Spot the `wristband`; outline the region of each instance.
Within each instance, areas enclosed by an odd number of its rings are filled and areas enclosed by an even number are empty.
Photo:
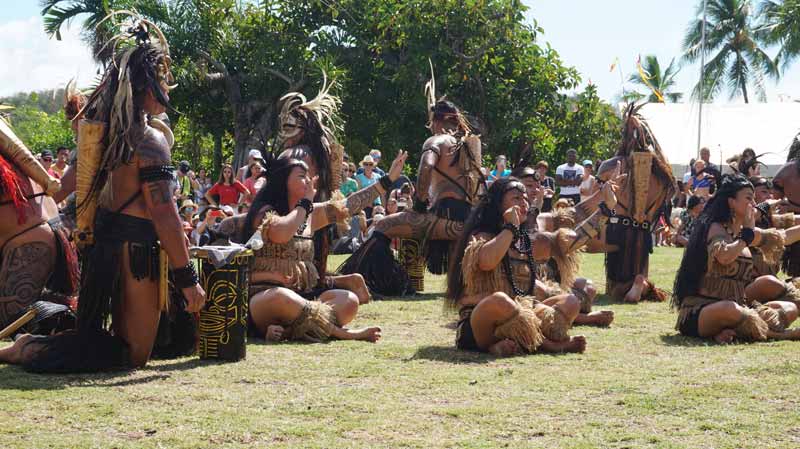
[[[171,270],[174,285],[180,289],[191,287],[199,283],[199,278],[193,263],[190,261],[186,266]]]
[[[420,200],[419,198],[415,196],[413,203],[413,207],[412,207],[415,212],[422,213],[426,213],[428,208],[428,203],[429,202]]]
[[[604,216],[610,217],[615,215],[615,211],[608,208],[608,207],[605,202],[600,202],[599,205],[599,209]]]
[[[306,216],[309,217],[313,211],[314,210],[314,206],[312,201],[306,198],[304,198],[298,201],[298,202],[295,206],[295,208],[299,208],[297,207],[303,208],[306,212]]]
[[[741,230],[738,238],[745,242],[747,246],[751,245],[755,238],[755,233],[753,228],[742,228]]]
[[[513,235],[515,240],[518,238],[520,231],[519,227],[511,223],[505,223],[502,228],[501,233],[503,229],[504,230],[508,230],[511,231]]]
[[[387,193],[391,192],[391,190],[393,183],[389,177],[388,175],[385,175],[378,179],[381,186]]]

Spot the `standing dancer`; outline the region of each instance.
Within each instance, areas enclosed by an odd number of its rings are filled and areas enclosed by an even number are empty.
[[[622,172],[628,175],[626,184],[622,187],[616,209],[606,228],[606,262],[607,294],[618,300],[636,303],[643,299],[662,301],[666,300],[666,294],[655,287],[654,283],[648,278],[649,258],[653,248],[652,229],[661,216],[669,219],[669,202],[675,190],[675,181],[669,164],[649,126],[638,113],[639,108],[631,104],[624,115],[622,141],[615,157],[603,162],[598,173],[598,179],[607,181],[619,163],[622,167]],[[578,215],[585,215],[592,210],[592,202],[586,201],[575,207]]]
[[[149,360],[156,336],[161,308],[167,301],[167,272],[170,265],[173,284],[182,291],[187,303],[186,310],[194,313],[204,305],[205,293],[198,284],[198,276],[190,259],[176,205],[172,200],[174,168],[170,165],[173,136],[166,124],[148,117],[164,112],[169,106],[168,91],[173,87],[168,45],[160,31],[147,20],[132,15],[130,21],[121,25],[125,30],[107,44],[116,49],[124,45],[124,51],[115,55],[100,84],[89,99],[79,126],[79,165],[77,175],[79,238],[85,247],[78,314],[78,329],[47,337],[23,336],[10,347],[0,351],[0,360],[12,363],[21,363],[28,369],[40,372],[78,372],[142,367]],[[109,314],[113,317],[110,331],[106,328]],[[88,225],[80,220],[96,216]],[[100,204],[95,215],[93,204]],[[112,12],[110,16],[130,13]]]
[[[337,271],[344,273],[362,273],[371,290],[382,295],[402,295],[413,292],[410,284],[408,267],[418,279],[424,272],[419,256],[425,250],[428,269],[435,274],[446,273],[451,245],[460,235],[472,205],[476,204],[484,190],[485,183],[481,171],[481,143],[479,137],[474,134],[464,115],[456,105],[443,99],[435,100],[435,83],[433,77],[426,86],[429,122],[427,126],[433,135],[424,144],[419,169],[413,209],[386,217],[376,224],[371,238],[360,247]],[[390,245],[393,238],[414,239],[420,242],[417,254],[406,254],[404,258],[405,268],[395,261]]]

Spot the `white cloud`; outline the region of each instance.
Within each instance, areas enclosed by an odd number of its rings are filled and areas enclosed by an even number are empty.
[[[41,16],[34,16],[28,19],[0,23],[0,54],[0,97],[16,93],[63,87],[69,79],[77,77],[79,86],[88,85],[94,78],[97,68],[91,57],[90,50],[79,37],[80,29],[77,21],[68,28],[62,28],[62,40],[50,39],[44,31]]]

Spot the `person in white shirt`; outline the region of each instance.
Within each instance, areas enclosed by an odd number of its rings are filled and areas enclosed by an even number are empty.
[[[577,152],[574,148],[567,151],[567,163],[558,166],[556,172],[556,183],[560,189],[559,198],[567,199],[572,201],[574,205],[579,203],[581,198],[580,191],[580,186],[583,180],[584,168],[576,163],[577,159]]]

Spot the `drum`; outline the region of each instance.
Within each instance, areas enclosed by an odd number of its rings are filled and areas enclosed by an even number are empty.
[[[250,269],[253,258],[250,250],[243,251],[223,266],[217,268],[210,260],[210,251],[217,250],[221,252],[229,251],[231,247],[205,247],[192,249],[192,254],[198,261],[199,267],[200,284],[206,292],[206,303],[200,312],[198,354],[201,359],[215,359],[227,361],[237,361],[245,358],[248,310],[248,290]]]

